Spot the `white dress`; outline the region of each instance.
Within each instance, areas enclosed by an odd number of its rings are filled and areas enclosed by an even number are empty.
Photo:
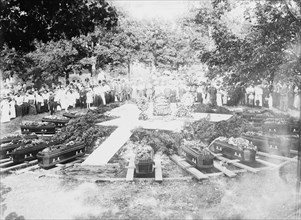
[[[16,111],[15,107],[16,101],[15,100],[11,100],[9,103],[10,113],[10,117],[11,119],[16,118]]]
[[[0,105],[1,113],[1,121],[2,123],[10,121],[10,116],[9,112],[10,110],[9,103],[7,99],[3,99],[5,100],[2,100]]]
[[[217,104],[218,106],[222,106],[223,105],[222,98],[222,94],[219,90],[217,93],[217,99],[216,97]]]

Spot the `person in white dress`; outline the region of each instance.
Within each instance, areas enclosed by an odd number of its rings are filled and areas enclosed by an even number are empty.
[[[10,120],[10,114],[9,112],[10,110],[8,97],[7,97],[3,98],[3,99],[0,104],[0,108],[1,112],[0,111],[1,117],[1,123],[9,122]]]
[[[220,88],[217,89],[216,100],[217,106],[222,106],[223,105],[222,98],[222,92]]]
[[[299,110],[300,110],[300,94],[298,90],[298,87],[295,87],[294,94],[295,92],[293,107]]]
[[[263,102],[262,98],[263,94],[263,89],[259,86],[255,86],[254,90],[255,94],[254,99],[256,107],[257,106],[263,107],[262,106],[262,100]]]
[[[16,107],[15,109],[16,102],[13,96],[10,97],[9,105],[10,115],[10,119],[12,119],[16,118]]]
[[[91,105],[91,104],[93,101],[93,92],[91,88],[89,88],[86,95],[86,100],[87,108],[90,109]]]

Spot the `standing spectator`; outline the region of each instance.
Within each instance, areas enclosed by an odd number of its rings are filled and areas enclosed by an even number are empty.
[[[196,90],[197,94],[197,97],[196,102],[201,103],[203,103],[203,99],[202,95],[203,91],[201,90],[203,90],[201,85],[200,84],[197,88],[197,92]]]
[[[288,108],[293,109],[294,105],[293,106],[294,102],[294,86],[293,84],[289,84],[288,89]]]
[[[257,107],[260,107],[258,106],[262,107],[262,101],[263,89],[259,86],[255,86],[254,91],[255,94],[254,99]]]
[[[101,105],[103,103],[105,103],[104,91],[103,90],[102,82],[100,79],[98,82],[98,85],[94,87],[93,92],[94,90],[94,106],[97,107]]]
[[[227,105],[228,103],[228,95],[226,91],[224,90],[222,90],[222,103],[223,105]]]
[[[33,91],[29,91],[28,99],[29,107],[29,113],[27,114],[32,115],[36,115],[37,113],[36,107],[35,104],[35,97]]]
[[[23,98],[20,93],[19,91],[14,98],[15,98],[16,102],[16,117],[22,116],[23,114],[22,112]]]
[[[217,106],[222,106],[223,105],[222,98],[222,92],[219,88],[217,91],[216,98],[216,102]]]
[[[255,91],[253,85],[249,86],[246,90],[246,91],[248,95],[248,101],[249,101],[248,105],[252,107],[254,107],[254,97],[255,99],[254,95]]]
[[[55,99],[56,95],[53,91],[50,91],[49,94],[49,107],[50,113],[52,116],[55,112],[56,107],[56,103]]]
[[[280,110],[285,111],[289,110],[288,109],[288,88],[286,84],[284,83],[281,88],[280,93]]]
[[[85,108],[86,106],[87,94],[86,96],[87,92],[83,87],[82,87],[80,91],[79,90],[80,100],[80,106],[81,108]],[[93,98],[92,99],[93,101]]]
[[[271,110],[273,107],[273,95],[270,93],[267,99],[268,99],[268,106]]]
[[[40,91],[38,92],[37,93],[35,99],[36,97],[36,105],[37,113],[41,113],[43,112],[42,109],[42,103],[44,103],[44,100],[42,96]]]
[[[217,89],[212,85],[211,86],[209,89],[210,99],[210,103],[212,106],[216,106],[217,102],[216,104],[217,93]]]
[[[89,88],[86,94],[86,100],[87,108],[90,109],[91,105],[91,104],[93,101],[93,92],[91,88]]]
[[[106,105],[106,104],[111,102],[111,89],[107,82],[104,80],[102,85],[104,94],[104,98],[105,102],[104,100],[104,105]]]
[[[297,86],[296,86],[294,90],[295,95],[294,98],[295,96],[294,101],[294,108],[299,110],[300,112],[300,92]]]
[[[263,90],[263,99],[262,97],[263,101],[263,106],[266,107],[270,107],[269,104],[269,95],[270,97],[269,91],[266,85],[265,87],[264,85]]]
[[[246,91],[245,87],[241,86],[243,87],[240,87],[240,91],[239,98],[240,96],[239,100],[239,104],[244,106],[246,104],[245,100],[246,102],[245,93],[246,95]]]
[[[28,96],[28,90],[27,92],[23,92],[22,97],[23,95],[23,99],[22,112],[22,116],[24,116],[28,114],[29,113],[29,109]]]
[[[9,110],[10,112],[9,106],[9,102],[8,97],[4,97],[1,101],[0,106],[1,119],[1,123],[7,122],[10,121],[10,117]]]
[[[43,99],[42,108],[42,112],[48,112],[49,110],[48,103],[49,97],[49,93],[45,88],[44,90],[41,95],[42,95]]]
[[[15,106],[16,102],[13,96],[11,95],[9,98],[9,105],[10,115],[10,119],[12,119],[16,118],[16,111]]]

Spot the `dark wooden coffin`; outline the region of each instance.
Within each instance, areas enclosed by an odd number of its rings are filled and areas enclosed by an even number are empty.
[[[295,139],[288,137],[271,136],[265,135],[258,135],[254,136],[246,135],[242,135],[242,137],[250,141],[253,145],[257,147],[259,151],[282,156],[290,156],[290,151],[293,147],[295,143]]]
[[[203,168],[212,168],[213,166],[213,156],[212,158],[208,158],[208,156],[203,156],[202,152],[199,151],[195,149],[184,146],[181,146],[183,156],[184,155],[186,159],[186,160],[193,164],[197,167],[202,169]]]
[[[13,161],[19,163],[19,162],[23,162],[32,160],[36,159],[36,156],[38,152],[44,149],[49,146],[50,146],[50,142],[49,144],[43,143],[42,143],[34,146],[21,148],[14,149],[11,153],[11,154]]]
[[[54,119],[46,118],[42,118],[42,122],[49,122],[54,123],[56,127],[60,128],[66,126],[66,125],[69,121],[69,119]]]
[[[232,159],[238,159],[242,161],[250,162],[254,162],[255,160],[256,152],[257,151],[248,149],[242,150],[235,146],[219,140],[216,140],[211,144],[210,149],[211,150],[215,153],[221,153],[225,156]]]
[[[154,153],[155,152],[151,151],[150,159],[144,160],[139,159],[135,158],[135,168],[136,174],[149,174],[153,173],[154,169],[154,164],[153,157]]]
[[[21,133],[24,134],[34,133],[37,134],[55,134],[56,130],[55,131],[56,125],[54,124],[50,124],[52,125],[38,126],[39,127],[33,126],[26,126],[22,125],[20,126],[21,128]]]
[[[80,156],[84,155],[86,151],[86,145],[83,143],[77,143],[79,144],[69,145],[70,146],[62,145],[53,146],[51,147],[56,149],[46,152],[40,151],[37,155],[38,162],[39,166],[46,169],[54,166],[59,163],[63,163],[64,162]]]

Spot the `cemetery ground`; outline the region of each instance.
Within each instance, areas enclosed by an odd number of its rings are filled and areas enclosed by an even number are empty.
[[[117,181],[111,182],[97,181],[104,177],[121,177],[125,175],[124,170],[117,174],[113,167],[87,168],[83,169],[78,165],[66,170],[55,172],[46,172],[42,169],[38,169],[28,172],[10,174],[1,176],[1,219],[109,219],[294,219],[293,213],[295,208],[296,163],[288,163],[281,172],[285,178],[281,178],[278,170],[264,171],[256,174],[248,173],[242,173],[234,178],[228,178],[223,176],[213,177],[208,180],[197,181],[171,161],[167,156],[162,155],[163,183],[158,183],[148,179],[143,179],[132,182]],[[16,119],[3,125],[0,130],[4,135],[19,131],[20,120],[34,120],[39,121],[46,115],[42,114]],[[87,111],[76,109],[78,111]]]

